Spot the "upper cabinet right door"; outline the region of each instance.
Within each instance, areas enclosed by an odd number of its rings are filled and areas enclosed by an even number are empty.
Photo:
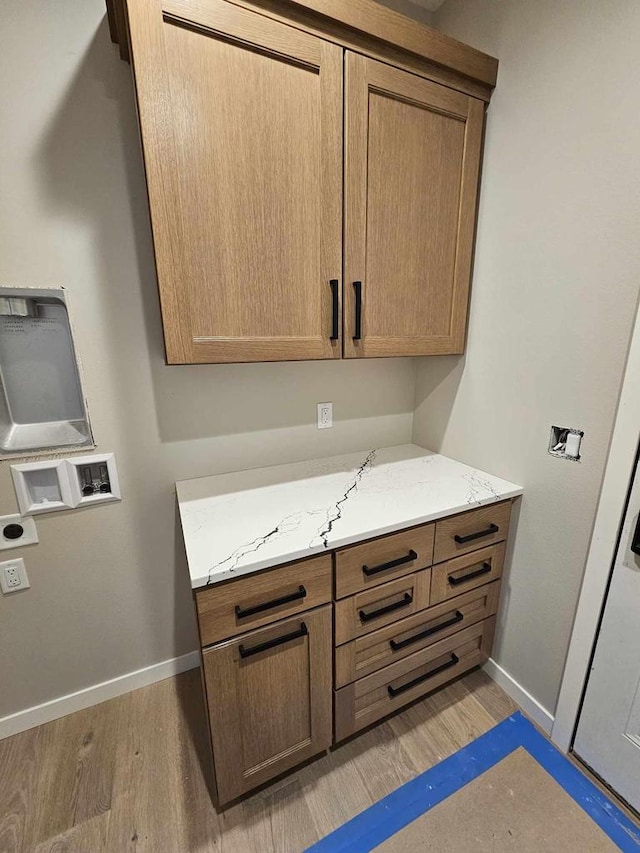
[[[351,357],[411,356],[460,353],[464,351],[485,106],[482,101],[347,50],[345,93],[345,201],[344,356]]]

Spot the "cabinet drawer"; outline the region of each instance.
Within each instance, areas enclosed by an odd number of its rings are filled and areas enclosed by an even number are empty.
[[[335,644],[340,645],[390,623],[394,623],[403,618],[426,608],[429,604],[430,574],[432,569],[425,569],[418,572],[381,585],[371,590],[367,590],[335,603]]]
[[[214,764],[219,801],[223,804],[326,749],[331,745],[331,606],[325,606],[217,645],[203,651],[203,664],[212,739]]]
[[[228,583],[214,586],[195,593],[201,643],[204,646],[295,614],[330,601],[332,596],[332,573],[331,556],[327,554],[306,560],[288,564],[257,574],[246,575]]]
[[[502,542],[489,548],[485,548],[438,565],[432,568],[431,599],[432,605],[457,597],[470,590],[474,589],[496,580],[501,577],[503,567],[506,543]]]
[[[335,687],[339,688],[427,647],[496,613],[499,596],[500,584],[493,582],[459,596],[452,602],[441,603],[343,645],[335,649]]]
[[[434,563],[438,563],[483,547],[507,539],[511,508],[511,501],[506,501],[477,509],[444,519],[436,523],[434,554]]]
[[[401,577],[431,565],[432,561],[435,525],[430,524],[405,530],[340,550],[336,552],[336,598],[341,598]]]
[[[382,718],[410,702],[451,680],[467,670],[484,663],[489,656],[493,639],[495,620],[493,616],[488,619],[457,633],[380,670],[336,691],[334,695],[335,741],[339,741]]]

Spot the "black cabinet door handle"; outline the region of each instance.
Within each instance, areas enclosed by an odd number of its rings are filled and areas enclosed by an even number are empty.
[[[307,593],[305,587],[301,584],[296,592],[249,608],[244,609],[237,605],[235,607],[236,618],[241,619],[254,615],[281,605],[304,599]]]
[[[248,648],[241,644],[239,646],[240,657],[244,659],[251,656],[308,635],[308,630],[305,623],[302,622],[299,629],[295,631],[285,635]]]
[[[353,283],[355,299],[355,326],[353,340],[361,340],[362,324],[362,281],[354,281]]]
[[[452,653],[450,660],[428,672],[397,688],[390,685],[387,688],[389,696],[392,698],[410,689],[444,671],[456,665],[460,661],[456,654]]]
[[[460,611],[456,611],[454,616],[450,619],[437,625],[426,629],[417,634],[403,640],[390,639],[389,643],[390,647],[393,651],[397,651],[454,625],[462,621],[464,617]]]
[[[407,555],[388,562],[371,567],[364,565],[362,567],[362,571],[367,577],[378,573],[413,561],[417,559],[418,555],[412,548]]]
[[[359,617],[361,622],[366,622],[401,608],[408,606],[413,602],[413,596],[409,593],[406,592],[402,600],[390,604],[368,613],[363,610],[359,610]]]
[[[330,280],[330,284],[332,295],[332,331],[329,339],[333,341],[339,339],[339,299],[338,297],[339,279],[334,279]]]
[[[492,523],[486,529],[462,536],[458,535],[454,535],[454,540],[459,544],[464,544],[474,540],[495,534],[499,531],[499,526]]]
[[[455,586],[459,585],[485,574],[491,572],[492,567],[490,563],[484,563],[481,568],[475,571],[459,577],[455,577],[452,575],[448,575],[448,581],[450,585]]]

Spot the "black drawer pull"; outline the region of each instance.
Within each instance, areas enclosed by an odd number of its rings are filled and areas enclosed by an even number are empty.
[[[464,544],[477,539],[497,533],[500,527],[492,523],[486,529],[462,536],[458,535],[454,535],[455,542],[459,544]]]
[[[361,622],[365,622],[409,605],[413,602],[413,596],[409,593],[406,592],[402,600],[390,604],[368,613],[363,610],[358,611]]]
[[[362,324],[361,322],[362,318],[362,281],[353,281],[355,304],[355,326],[353,340],[361,340]]]
[[[363,573],[367,576],[374,575],[381,572],[413,561],[417,559],[418,555],[412,548],[408,555],[396,559],[376,566],[370,567],[363,565],[362,568]]]
[[[389,696],[392,698],[410,689],[444,671],[456,665],[460,661],[455,653],[452,653],[450,660],[428,672],[397,688],[393,688],[390,684],[387,688]]]
[[[389,644],[392,650],[396,651],[401,649],[452,626],[462,621],[464,617],[460,611],[456,611],[454,616],[450,619],[433,627],[428,628],[417,634],[403,640],[390,639]]]
[[[460,577],[455,577],[452,575],[448,575],[448,581],[450,585],[455,586],[459,585],[478,577],[491,572],[492,568],[491,564],[485,562],[482,567],[475,571]]]
[[[300,628],[295,631],[285,635],[248,648],[241,644],[239,646],[240,657],[244,659],[251,656],[308,635],[308,630],[305,623],[302,622]]]
[[[332,279],[330,282],[332,297],[332,331],[330,336],[330,340],[334,341],[339,339],[339,306],[338,291],[339,283],[338,279]]]
[[[240,619],[248,617],[276,607],[285,604],[305,598],[307,593],[304,586],[300,585],[298,590],[294,593],[248,608],[244,609],[237,605],[235,607],[236,618]]]

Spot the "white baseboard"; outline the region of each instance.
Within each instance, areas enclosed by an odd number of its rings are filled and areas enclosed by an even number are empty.
[[[200,661],[200,652],[194,651],[178,657],[172,658],[144,668],[89,687],[7,716],[0,718],[0,740],[31,728],[111,699],[136,689],[162,680],[198,666]]]
[[[490,657],[483,667],[486,672],[522,709],[535,723],[548,734],[550,734],[555,717],[545,708],[523,687],[505,670]]]
[[[0,740],[18,733],[108,700],[199,666],[199,651],[193,651],[182,656],[169,659],[118,677],[7,716],[0,718]],[[489,659],[484,666],[485,671],[545,732],[550,733],[554,720],[553,715],[523,688],[515,679],[493,660]]]

